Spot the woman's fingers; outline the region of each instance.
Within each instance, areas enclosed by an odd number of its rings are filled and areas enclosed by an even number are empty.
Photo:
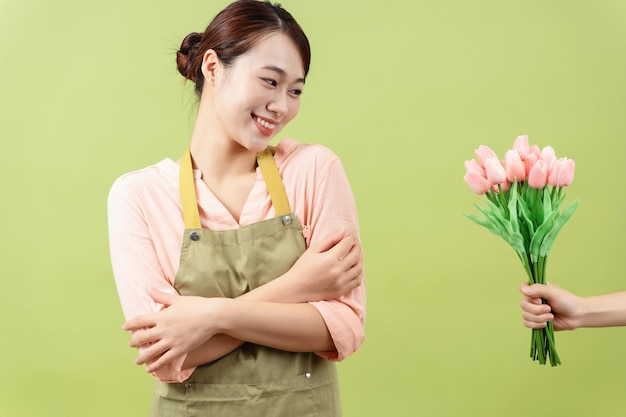
[[[148,364],[146,368],[146,372],[151,373],[156,371],[163,366],[167,365],[167,364],[172,362],[178,355],[173,350],[169,350],[164,353],[156,360]]]
[[[545,327],[547,322],[553,320],[554,316],[551,312],[550,306],[546,304],[542,304],[541,298],[534,298],[524,297],[520,304],[522,311],[522,317],[525,326],[531,328],[541,328]]]
[[[125,322],[122,329],[126,331],[133,331],[152,327],[156,325],[156,318],[155,314],[147,314],[145,315],[137,316]]]
[[[130,347],[134,347],[136,348],[151,344],[156,342],[160,339],[154,327],[149,329],[145,329],[137,330],[132,333],[131,338],[129,344]]]
[[[149,288],[148,293],[152,299],[158,303],[162,304],[165,306],[169,306],[173,304],[177,299],[181,295],[176,294],[168,293],[158,290],[154,288]]]
[[[335,247],[345,239],[345,231],[341,230],[334,233],[323,238],[311,245],[309,249],[315,252],[320,253],[328,251]]]
[[[345,237],[333,247],[327,251],[327,255],[333,260],[337,260],[340,261],[344,260],[352,254],[353,254],[352,259],[354,258],[354,252],[358,255],[360,254],[360,249],[356,238],[350,235]]]
[[[140,351],[140,353],[134,362],[138,365],[146,364],[163,355],[171,349],[166,342],[161,340],[151,345]]]
[[[538,315],[546,314],[551,312],[551,307],[547,304],[542,304],[541,299],[524,298],[520,303],[522,310],[531,314]]]

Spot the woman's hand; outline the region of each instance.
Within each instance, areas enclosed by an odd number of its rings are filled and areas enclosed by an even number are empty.
[[[333,299],[345,294],[351,291],[361,284],[361,276],[363,268],[361,248],[356,237],[351,235],[347,235],[342,231],[316,242],[308,248],[287,273],[264,285],[240,297],[244,299],[258,300],[287,303],[300,303]]]
[[[137,365],[148,363],[146,371],[151,372],[169,363],[178,357],[191,351],[219,332],[216,324],[220,321],[218,315],[223,303],[227,303],[229,299],[219,298],[210,298],[174,295],[152,290],[149,295],[157,302],[166,305],[165,309],[155,313],[139,316],[129,320],[124,325],[122,329],[133,332],[130,343],[131,347],[143,348],[136,360]]]
[[[520,290],[524,296],[520,304],[523,311],[522,315],[525,327],[536,329],[545,327],[548,321],[553,321],[555,330],[573,330],[580,327],[580,322],[582,315],[581,304],[581,298],[555,285],[530,284],[526,283],[520,286]],[[542,304],[542,299],[546,300],[547,304]]]
[[[329,236],[311,245],[288,272],[290,279],[294,280],[294,284],[298,285],[302,301],[317,301],[335,298],[347,293],[357,287],[360,283],[360,277],[363,270],[361,250],[357,237],[340,232]]]

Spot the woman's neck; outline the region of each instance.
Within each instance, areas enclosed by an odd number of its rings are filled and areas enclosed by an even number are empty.
[[[254,172],[256,167],[256,153],[246,149],[232,139],[227,137],[217,130],[214,123],[198,118],[195,125],[191,141],[190,147],[194,168],[201,170],[204,177],[219,180],[223,180],[229,177],[236,177]]]
[[[244,148],[235,141],[220,133],[213,124],[212,129],[206,128],[200,120],[195,127],[190,146],[193,166],[202,172],[202,180],[222,204],[230,213],[235,221],[239,223],[242,211],[256,180],[256,153]]]

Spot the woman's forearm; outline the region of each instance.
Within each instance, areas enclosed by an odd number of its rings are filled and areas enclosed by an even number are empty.
[[[220,332],[241,340],[282,350],[296,352],[329,351],[335,349],[332,339],[321,315],[315,307],[307,303],[298,304],[276,303],[259,301],[235,300],[225,299],[225,308],[221,309],[216,321]]]
[[[186,358],[183,365],[183,369],[199,366],[216,360],[226,355],[245,343],[241,340],[225,334],[218,334],[201,345],[189,353]],[[273,302],[280,303],[291,303],[300,301],[294,287],[290,282],[286,274],[237,298],[240,300]]]
[[[244,342],[224,334],[218,334],[187,354],[184,362],[182,368],[186,369],[199,366],[211,362],[220,358],[235,350],[244,343]]]
[[[614,293],[596,296],[584,297],[581,300],[581,305],[582,313],[579,327],[599,327],[622,326],[626,326],[626,292]]]
[[[221,316],[220,333],[210,339],[189,353],[183,364],[183,369],[194,367],[214,361],[224,356],[239,347],[245,341],[282,350],[296,352],[331,351],[335,349],[334,343],[322,318],[316,308],[309,304],[296,304],[276,303],[223,299],[234,302]]]

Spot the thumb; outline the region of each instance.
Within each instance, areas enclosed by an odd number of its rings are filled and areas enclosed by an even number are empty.
[[[161,291],[151,287],[148,290],[148,295],[156,302],[168,306],[172,305],[180,295],[176,294],[172,294]]]
[[[526,296],[532,298],[539,298],[548,299],[558,290],[555,286],[540,284],[534,284],[530,285],[527,283],[520,285],[520,291]]]

